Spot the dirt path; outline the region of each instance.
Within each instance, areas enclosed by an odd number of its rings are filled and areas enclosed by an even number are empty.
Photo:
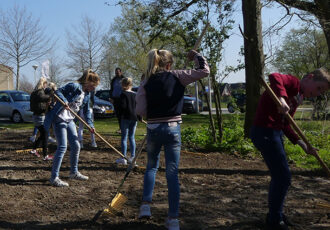
[[[167,190],[164,167],[164,160],[162,155],[161,166],[157,175],[152,208],[153,219],[146,221],[137,220],[138,210],[142,194],[143,170],[137,169],[129,175],[122,191],[129,198],[124,207],[122,216],[102,218],[95,223],[91,221],[97,211],[105,208],[115,195],[116,189],[125,173],[126,167],[119,167],[114,163],[118,156],[104,144],[98,141],[99,149],[88,148],[89,139],[86,135],[86,148],[81,151],[79,167],[81,172],[91,177],[88,182],[69,181],[69,153],[65,155],[61,169],[60,176],[71,185],[67,188],[58,188],[50,186],[49,182],[51,163],[45,162],[26,153],[16,153],[14,149],[31,148],[28,138],[31,131],[0,130],[0,229],[116,229],[120,230],[135,229],[165,229],[164,222],[167,212]],[[197,154],[182,153],[180,165],[181,199],[180,215],[181,229],[264,229],[264,218],[267,211],[267,190],[269,179],[268,173],[261,159],[242,159],[237,157],[219,153],[210,153],[205,156]],[[293,175],[292,184],[287,199],[285,211],[298,226],[291,229],[330,229],[330,209],[318,206],[319,202],[329,202],[330,180],[316,173],[295,168],[291,165]],[[110,142],[119,149],[119,136],[106,136]],[[144,151],[138,161],[139,166],[144,166],[146,162],[146,155]],[[55,151],[56,145],[50,145],[51,151]]]

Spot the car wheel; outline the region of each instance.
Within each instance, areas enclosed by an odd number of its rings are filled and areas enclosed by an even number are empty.
[[[12,116],[12,120],[14,123],[18,123],[22,121],[22,117],[20,113],[16,111],[15,111]]]
[[[232,104],[228,104],[227,107],[227,108],[230,113],[234,113],[235,111],[235,109],[233,105]]]

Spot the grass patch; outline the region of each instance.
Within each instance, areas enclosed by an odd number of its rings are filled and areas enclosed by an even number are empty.
[[[251,154],[259,155],[250,140],[244,138],[244,132],[243,128],[244,120],[244,114],[223,114],[223,143],[214,143],[209,132],[209,119],[208,115],[196,114],[191,114],[189,115],[183,115],[183,122],[181,126],[182,130],[182,142],[185,147],[201,151],[235,152],[242,155]],[[295,117],[298,125],[304,132],[307,138],[313,146],[319,149],[319,154],[323,161],[330,167],[330,121],[323,120],[319,121],[306,120],[310,118],[310,114],[297,112]],[[293,160],[299,167],[311,169],[318,169],[321,167],[315,157],[305,154],[303,150],[297,145],[294,145],[285,138],[285,148],[289,159]],[[116,118],[112,117],[113,118],[97,119],[94,124],[97,131],[101,134],[115,133],[118,129],[118,122]],[[34,126],[33,123],[21,123],[17,124],[11,123],[10,124],[0,123],[0,127],[15,129],[31,129],[31,134]],[[141,140],[146,132],[145,124],[139,122],[136,131],[136,139]]]

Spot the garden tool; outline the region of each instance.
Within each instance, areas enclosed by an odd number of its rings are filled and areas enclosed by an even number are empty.
[[[325,208],[330,209],[330,203],[320,202],[317,204],[317,206]]]
[[[123,158],[127,160],[129,160],[120,152],[106,140],[98,133],[95,131],[94,130],[94,134],[97,136],[111,148],[119,155]],[[80,121],[90,130],[92,129],[81,117],[70,108],[68,106],[68,110]],[[64,106],[67,105],[55,94],[54,93],[55,98]]]
[[[202,40],[202,39],[204,36],[206,32],[209,25],[209,22],[208,22],[203,29],[202,32],[199,37],[195,43],[193,47],[193,50],[196,50],[199,46]],[[184,67],[185,65],[185,69],[188,64],[188,60],[186,60],[185,63]]]
[[[306,137],[288,112],[285,115],[289,122],[292,126],[309,148],[313,147],[312,146],[309,142]],[[276,95],[267,83],[263,77],[261,77],[261,82],[264,87],[269,94],[277,105],[277,106],[281,106],[282,103],[281,103]],[[329,169],[317,153],[314,156],[319,162],[322,167],[325,171],[328,177],[330,177],[330,171]]]
[[[130,163],[126,171],[125,175],[120,184],[118,188],[115,196],[112,200],[107,209],[101,210],[95,215],[92,221],[95,222],[102,214],[106,214],[113,215],[113,216],[118,215],[121,211],[124,204],[127,200],[127,197],[121,193],[120,192],[121,189],[123,185],[129,174],[134,167],[136,161],[142,150],[147,138],[147,134],[145,136],[138,151],[133,159]]]
[[[29,153],[34,149],[25,149],[21,150],[17,150],[14,152],[19,153]],[[38,152],[42,151],[42,148],[37,148],[36,151]]]

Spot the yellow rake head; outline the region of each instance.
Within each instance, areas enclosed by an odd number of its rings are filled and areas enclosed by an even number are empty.
[[[32,149],[24,149],[22,150],[16,150],[16,153],[30,153],[31,150],[32,152]],[[36,149],[38,152],[42,151],[42,148],[38,148]]]
[[[109,208],[104,210],[103,212],[107,214],[114,215],[118,215],[120,214],[124,204],[127,200],[127,197],[120,193],[117,193],[115,197],[114,197],[109,205]]]

